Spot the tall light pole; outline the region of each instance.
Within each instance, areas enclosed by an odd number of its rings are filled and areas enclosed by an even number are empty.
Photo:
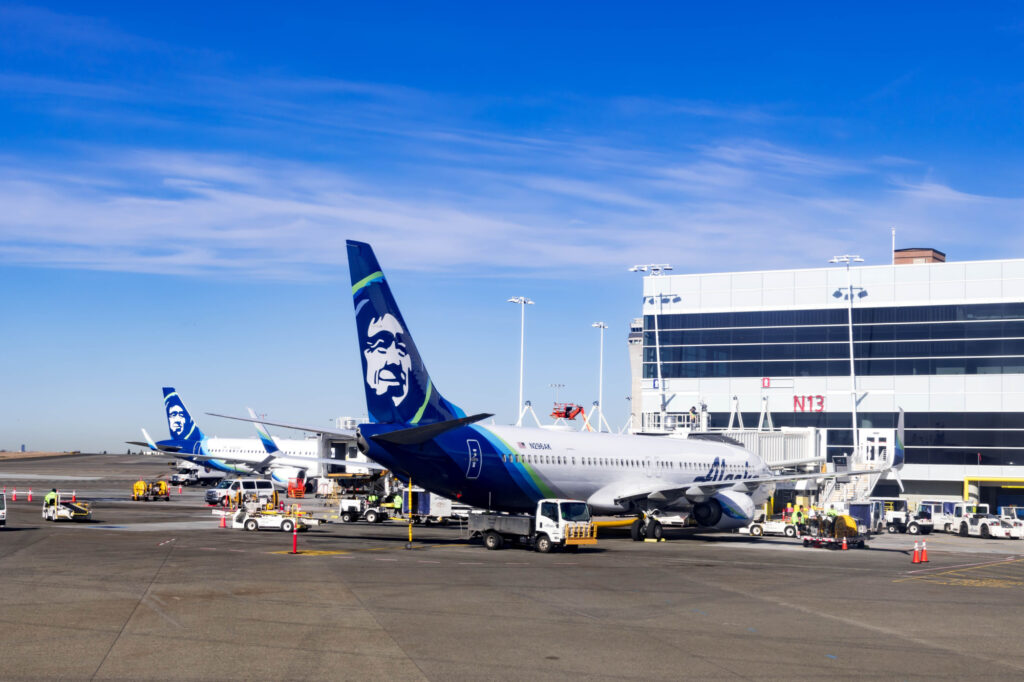
[[[659,427],[665,431],[666,406],[664,382],[662,376],[660,347],[659,323],[658,318],[661,312],[663,296],[659,291],[658,298],[658,313],[654,315],[656,355],[656,366],[657,380],[660,393],[659,420]],[[650,272],[652,276],[661,276],[666,271],[673,270],[672,266],[665,264],[649,264],[647,265],[636,265],[628,269],[632,272]]]
[[[853,289],[850,269],[851,263],[864,262],[864,259],[857,255],[847,255],[836,256],[829,260],[829,264],[845,264],[847,279],[848,323],[849,363],[851,386],[851,397],[853,450],[855,458],[859,451],[857,404],[857,394],[855,382],[854,340],[852,318]]]
[[[598,431],[602,431],[603,411],[603,342],[604,332],[608,327],[606,323],[600,321],[592,324],[592,327],[600,329],[599,372],[598,420]]]
[[[517,408],[517,416],[516,425],[521,426],[523,411],[523,389],[525,333],[525,305],[534,305],[534,302],[528,298],[523,296],[516,296],[518,297],[508,298],[508,302],[521,305],[521,332],[520,355],[519,386],[519,394]]]

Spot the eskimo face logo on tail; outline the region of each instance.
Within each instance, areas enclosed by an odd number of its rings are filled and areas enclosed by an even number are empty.
[[[172,393],[165,398],[165,406],[170,434],[172,439],[177,440],[186,440],[193,436],[194,427],[190,417],[183,404],[176,394]]]
[[[389,396],[397,408],[408,396],[408,384],[412,366],[412,360],[408,352],[406,332],[395,316],[386,312],[381,317],[370,317],[364,336],[363,354],[365,365],[365,380],[369,388],[379,397]]]
[[[185,431],[185,426],[187,422],[184,411],[180,405],[170,405],[167,411],[169,426],[172,436],[176,438],[183,438]]]

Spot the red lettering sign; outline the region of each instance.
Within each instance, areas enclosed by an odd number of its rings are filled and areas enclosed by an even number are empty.
[[[800,396],[794,395],[793,402],[793,412],[824,412],[825,400],[824,395],[810,395]]]
[[[770,388],[770,378],[766,377],[762,379],[762,388]]]

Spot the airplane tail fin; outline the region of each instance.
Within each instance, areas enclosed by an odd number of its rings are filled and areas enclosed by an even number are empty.
[[[373,251],[369,244],[347,240],[348,257],[368,412],[371,421],[378,423],[400,424],[413,426],[429,424],[466,417],[462,409],[444,399],[432,382]]]
[[[257,421],[258,417],[252,408],[247,408],[255,426],[259,437],[268,455],[273,455],[279,451],[277,444],[272,438],[266,428],[261,422]]]
[[[190,442],[206,440],[203,432],[192,418],[180,397],[173,387],[164,387],[163,390],[165,411],[166,411],[171,439]]]

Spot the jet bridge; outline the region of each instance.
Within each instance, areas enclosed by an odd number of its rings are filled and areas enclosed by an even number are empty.
[[[675,424],[688,428],[677,428],[673,434],[678,437],[695,438],[726,437],[759,456],[772,470],[781,471],[812,472],[821,470],[826,461],[827,443],[827,430],[814,427],[774,427],[766,398],[762,399],[761,413],[756,427],[746,428],[737,400],[734,396],[727,428],[713,429],[707,427],[708,422],[706,405],[702,403],[699,415],[684,415],[690,419],[679,420]]]

